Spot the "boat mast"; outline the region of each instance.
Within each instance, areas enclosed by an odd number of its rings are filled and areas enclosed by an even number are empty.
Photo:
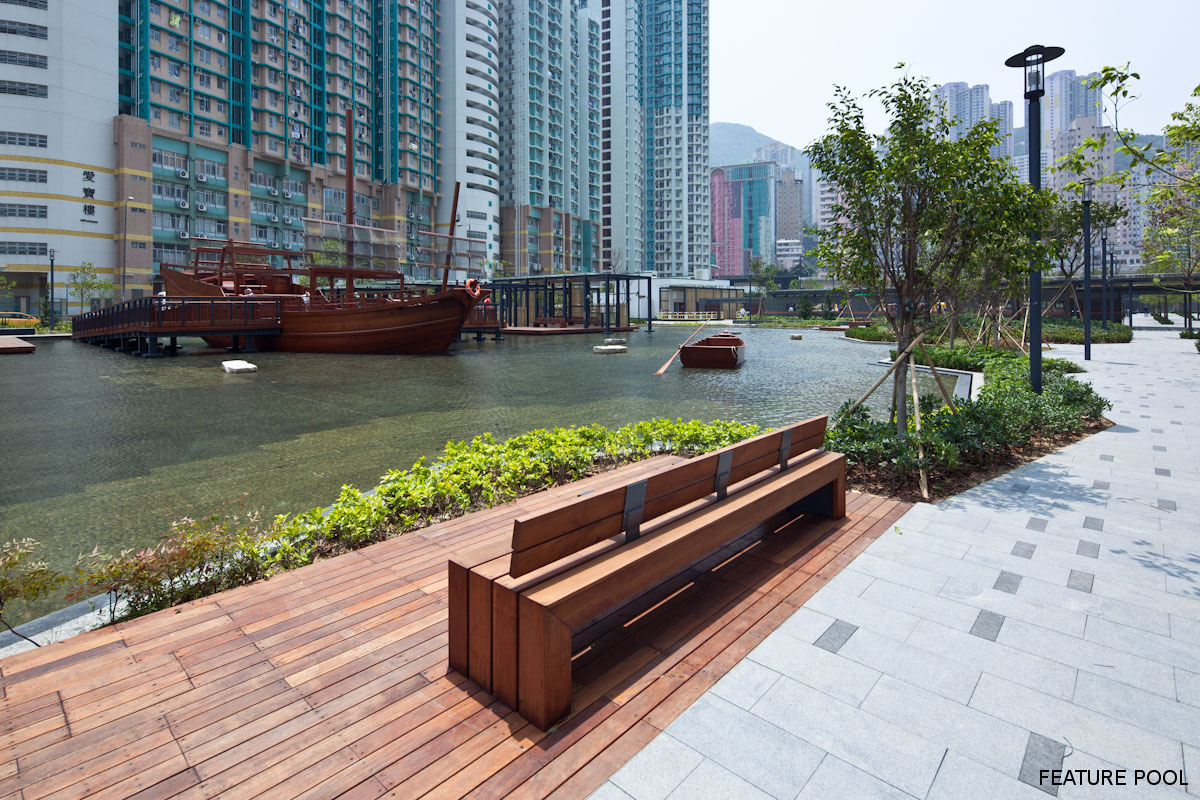
[[[457,215],[457,211],[460,189],[460,183],[456,181],[454,191],[449,226],[449,237],[442,281],[442,291],[446,291],[448,287],[448,280],[454,248],[454,236],[456,227]]]

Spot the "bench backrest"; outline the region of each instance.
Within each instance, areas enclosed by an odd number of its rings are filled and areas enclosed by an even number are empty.
[[[568,504],[536,515],[518,518],[514,523],[510,576],[519,577],[624,532],[629,542],[638,537],[641,524],[714,493],[723,498],[728,486],[787,462],[791,457],[823,447],[827,416],[821,415],[729,446],[666,469],[636,482],[572,501]]]

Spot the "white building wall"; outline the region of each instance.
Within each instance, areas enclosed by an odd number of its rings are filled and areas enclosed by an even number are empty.
[[[499,17],[495,3],[450,0],[441,6],[439,28],[440,63],[438,76],[440,100],[439,160],[440,166],[438,190],[440,197],[436,211],[438,230],[444,232],[448,229],[455,185],[459,183],[458,219],[455,230],[458,236],[486,234],[488,260],[497,258],[500,244],[500,116]]]
[[[0,3],[0,18],[45,27],[46,39],[0,33],[0,49],[47,57],[47,69],[0,63],[0,79],[48,87],[45,98],[0,93],[0,132],[45,135],[46,148],[0,142],[0,167],[46,170],[47,183],[0,180],[0,203],[47,206],[47,218],[0,217],[0,262],[10,279],[40,283],[49,270],[49,256],[40,254],[42,247],[55,250],[55,297],[63,306],[70,273],[85,261],[92,262],[103,276],[119,282],[114,240],[116,215],[124,212],[124,200],[115,196],[113,119],[117,111],[118,20],[115,2],[88,0],[51,0],[47,10]],[[37,313],[37,292],[23,293],[32,313]],[[38,253],[6,252],[16,249],[30,249],[30,244]]]

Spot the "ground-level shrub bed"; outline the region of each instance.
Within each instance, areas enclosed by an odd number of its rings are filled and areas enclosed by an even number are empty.
[[[1044,317],[1042,329],[1043,342],[1053,344],[1081,344],[1085,341],[1083,324],[1081,320]],[[1097,320],[1092,323],[1092,342],[1096,344],[1113,343],[1128,343],[1133,339],[1131,326],[1110,322],[1106,330]],[[882,324],[877,324],[868,328],[854,328],[845,332],[846,337],[867,341],[895,342],[895,336],[889,326]],[[967,336],[962,331],[970,332],[970,336],[977,335],[981,327],[979,318],[967,315],[960,319],[957,340],[961,343]],[[1010,324],[1003,329],[1014,339],[1019,339],[1023,333],[1020,324]],[[941,328],[936,328],[929,336],[930,341],[937,341]],[[984,332],[991,330],[990,322]]]
[[[1028,378],[1027,357],[990,356],[982,364],[986,382],[976,401],[955,401],[958,413],[953,413],[933,397],[922,397],[922,431],[918,437],[912,420],[906,437],[899,437],[890,421],[872,419],[865,409],[839,414],[827,435],[826,448],[847,454],[849,480],[862,488],[910,497],[915,496],[920,466],[927,468],[935,494],[945,495],[974,484],[1000,469],[1019,463],[1030,448],[1040,453],[1045,447],[1076,437],[1089,429],[1105,425],[1103,414],[1112,404],[1095,393],[1090,384],[1071,379],[1055,363],[1044,364],[1043,394],[1034,393]],[[918,455],[918,440],[925,450],[924,459]]]
[[[988,359],[1013,359],[1028,358],[1015,351],[994,349],[989,347],[974,347],[943,348],[930,346],[925,348],[935,368],[982,372]],[[1087,372],[1082,366],[1068,360],[1043,356],[1043,369],[1066,374]],[[921,365],[928,365],[923,352],[919,348],[914,354],[915,362]],[[893,361],[897,356],[897,351],[893,349],[889,352]]]
[[[1180,338],[1187,339],[1200,339],[1200,329],[1188,329],[1186,330],[1181,330],[1179,333]]]
[[[858,327],[847,329],[844,334],[847,338],[851,338],[863,341],[878,342],[895,342],[895,335],[889,326],[877,325]]]
[[[1161,324],[1166,325],[1172,325],[1173,323],[1169,316],[1160,312],[1151,312],[1151,317]]]
[[[179,520],[156,546],[114,555],[96,552],[81,557],[73,575],[49,575],[25,541],[12,558],[0,559],[0,613],[6,599],[31,600],[64,583],[73,584],[72,599],[106,595],[111,619],[127,619],[186,602],[436,523],[658,454],[671,453],[690,456],[717,449],[759,433],[759,427],[730,421],[709,422],[656,419],[611,429],[599,425],[536,430],[501,442],[488,433],[467,441],[450,441],[432,465],[422,458],[408,469],[388,471],[371,492],[344,485],[332,506],[261,522],[257,517],[216,514],[206,518]]]

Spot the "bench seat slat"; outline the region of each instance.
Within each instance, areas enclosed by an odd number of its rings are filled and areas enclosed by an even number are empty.
[[[774,474],[731,495],[723,502],[701,510],[671,526],[645,535],[635,542],[606,552],[588,562],[522,593],[539,605],[545,606],[569,627],[579,625],[709,553],[738,533],[739,526],[752,527],[754,521],[779,513],[825,485],[835,482],[834,493],[844,498],[844,456],[836,453],[821,453],[817,458],[807,460],[803,469],[791,469]],[[739,512],[752,507],[753,520]]]

